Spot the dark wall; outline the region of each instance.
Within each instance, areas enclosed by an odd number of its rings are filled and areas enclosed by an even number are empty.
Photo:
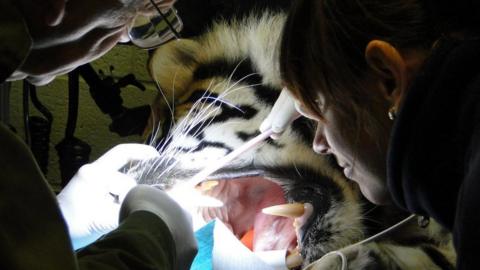
[[[241,18],[242,17],[253,12],[259,13],[268,10],[285,10],[289,7],[292,0],[178,0],[175,5],[184,23],[184,29],[182,32],[182,37],[189,37],[197,35],[205,31],[215,19],[222,18],[229,19],[235,17]]]

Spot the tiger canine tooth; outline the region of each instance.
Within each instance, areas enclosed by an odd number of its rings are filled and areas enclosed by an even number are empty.
[[[296,218],[302,216],[304,213],[304,204],[300,203],[293,203],[289,204],[277,205],[265,208],[262,209],[262,213],[270,215],[288,217],[292,218]]]
[[[199,189],[201,191],[207,191],[211,190],[211,189],[219,184],[219,182],[214,180],[208,180],[210,181],[205,181],[200,184]]]
[[[296,268],[302,265],[303,261],[303,259],[299,252],[297,251],[295,251],[293,252],[287,256],[285,262],[288,269],[291,269]]]

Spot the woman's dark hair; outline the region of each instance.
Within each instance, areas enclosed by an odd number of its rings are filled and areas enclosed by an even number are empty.
[[[401,51],[411,49],[429,49],[439,36],[433,25],[422,0],[294,0],[285,25],[280,46],[280,69],[282,78],[286,86],[304,105],[306,109],[322,117],[322,113],[317,103],[320,92],[327,107],[334,103],[337,113],[353,116],[361,117],[362,104],[369,104],[373,101],[365,94],[364,89],[368,67],[364,55],[366,46],[371,40],[378,39],[387,41]],[[349,117],[344,117],[352,121],[359,120]]]

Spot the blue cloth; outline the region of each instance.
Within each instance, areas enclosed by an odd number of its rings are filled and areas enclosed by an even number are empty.
[[[198,244],[198,251],[197,255],[194,260],[190,269],[191,270],[213,270],[212,258],[213,244],[214,244],[213,233],[215,225],[215,221],[213,220],[195,232],[195,236],[197,240]]]

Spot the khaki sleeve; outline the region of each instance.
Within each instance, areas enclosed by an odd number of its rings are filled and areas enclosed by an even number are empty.
[[[151,269],[174,270],[173,267],[175,260],[175,248],[173,239],[165,223],[155,215],[146,211],[140,211],[133,213],[124,220],[117,229],[111,232],[85,248],[80,249],[77,253],[77,257],[80,270],[106,270],[129,269]]]
[[[70,241],[67,234],[66,226],[53,193],[49,188],[47,183],[29,150],[23,142],[5,126],[0,123],[0,269],[19,270],[69,270],[76,269],[76,264]]]

